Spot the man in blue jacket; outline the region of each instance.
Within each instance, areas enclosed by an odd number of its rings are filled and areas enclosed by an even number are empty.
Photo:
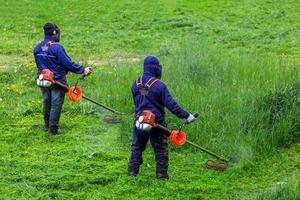
[[[160,80],[162,72],[162,66],[157,58],[153,56],[147,56],[144,61],[144,75],[135,81],[132,86],[132,95],[134,100],[136,117],[138,117],[141,112],[145,110],[149,110],[155,114],[155,123],[165,124],[165,114],[164,107],[165,107],[178,117],[187,119],[188,124],[196,119],[194,116],[183,109],[173,100],[165,84]],[[133,141],[131,148],[131,154],[128,166],[128,172],[129,176],[136,176],[139,171],[139,167],[142,163],[142,153],[145,149],[149,139],[155,153],[156,163],[156,175],[158,179],[168,179],[169,177],[167,172],[168,168],[168,159],[167,136],[160,130],[156,128],[152,128],[149,132],[138,130],[134,124]]]
[[[85,68],[73,62],[67,54],[64,49],[59,43],[60,37],[60,30],[56,24],[50,23],[46,23],[43,28],[44,28],[44,34],[45,36],[43,41],[36,45],[33,52],[38,70],[38,74],[41,74],[42,71],[48,70],[52,75],[54,80],[51,80],[52,84],[47,80],[40,81],[38,78],[38,84],[41,88],[43,96],[43,110],[44,116],[45,130],[48,131],[49,137],[58,133],[59,124],[59,120],[63,103],[64,102],[65,90],[67,88],[66,76],[69,71],[74,73],[88,75],[91,73],[91,68]],[[47,84],[40,84],[44,81]],[[60,87],[62,86],[66,86],[65,88]]]

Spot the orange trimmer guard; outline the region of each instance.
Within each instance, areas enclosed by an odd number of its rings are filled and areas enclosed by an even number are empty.
[[[172,130],[170,134],[170,142],[175,145],[177,146],[181,146],[185,144],[186,140],[186,136],[184,132],[182,131]]]
[[[82,95],[82,91],[80,87],[76,86],[77,87],[71,87],[68,92],[68,96],[69,100],[73,102],[77,102],[81,99],[83,94]]]

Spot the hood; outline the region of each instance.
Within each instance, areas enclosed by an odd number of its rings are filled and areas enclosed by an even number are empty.
[[[162,72],[162,66],[159,61],[157,57],[153,56],[149,56],[145,58],[144,62],[144,66],[143,71],[144,69],[143,75],[146,76],[156,77],[157,78],[161,78]]]

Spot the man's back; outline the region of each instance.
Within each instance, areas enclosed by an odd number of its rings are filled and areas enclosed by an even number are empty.
[[[163,95],[165,87],[165,86],[163,82],[154,77],[147,76],[143,76],[141,77],[142,87],[146,90],[145,86],[149,80],[154,79],[158,80],[157,81],[156,80],[148,90],[147,88],[147,94],[141,94],[141,88],[139,88],[137,84],[137,80],[133,82],[132,89],[132,94],[134,98],[135,108],[135,114],[137,114],[142,111],[147,109],[152,111],[156,116],[156,120],[159,121],[163,121],[164,119],[164,113],[165,115],[164,108]]]
[[[165,84],[160,80],[162,69],[162,67],[156,59],[157,58],[151,56],[145,59],[144,67],[144,71],[143,75],[141,79],[142,86],[145,86],[150,79],[153,78],[158,79],[158,81],[155,81],[149,89],[148,94],[141,94],[141,90],[138,86],[136,80],[132,86],[132,93],[135,105],[135,113],[136,115],[146,109],[150,110],[155,114],[157,122],[163,122],[165,119],[165,114],[164,107],[165,107],[178,117],[181,118],[187,118],[189,115],[189,113],[181,108],[174,100],[170,94]]]
[[[47,35],[46,34],[44,41],[40,42],[42,43],[37,44],[34,50],[34,54],[38,69],[38,71],[40,71],[44,69],[48,69],[52,71],[54,74],[54,79],[57,80],[64,80],[66,75],[69,71],[79,74],[81,74],[84,72],[84,68],[80,65],[79,65],[72,61],[70,57],[67,54],[64,49],[59,43],[55,42],[55,37]]]
[[[59,52],[59,49],[62,48],[59,44],[54,42],[51,38],[50,36],[46,36],[44,41],[43,41],[36,45],[34,49],[34,54],[38,69],[38,71],[40,71],[44,69],[48,69],[52,71],[54,74],[54,78],[55,80],[59,80],[64,78],[66,74],[66,72],[63,68],[58,65],[58,57],[57,52]]]
[[[133,129],[133,140],[131,148],[131,154],[128,166],[128,176],[136,176],[139,172],[139,166],[143,163],[142,154],[146,147],[149,139],[155,153],[156,163],[156,175],[158,179],[168,179],[168,149],[167,136],[165,133],[155,126],[153,122],[164,124],[165,116],[164,107],[165,107],[178,117],[183,118],[189,118],[190,114],[179,106],[173,99],[169,93],[165,84],[159,79],[161,78],[162,66],[157,58],[153,56],[147,56],[144,61],[144,75],[135,81],[132,86],[132,93],[134,101],[136,118],[134,123],[135,125]],[[148,122],[143,122],[144,117],[143,113],[148,113],[150,117]],[[191,117],[191,119],[195,117]]]

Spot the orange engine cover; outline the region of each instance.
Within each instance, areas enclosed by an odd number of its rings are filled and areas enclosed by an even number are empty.
[[[149,110],[145,110],[141,112],[138,119],[139,123],[145,123],[149,124],[153,127],[157,126],[156,125],[155,120],[155,114],[153,113]]]
[[[54,76],[53,72],[48,69],[42,69],[44,70],[40,71],[39,78],[41,80],[47,80],[51,82],[52,84],[56,81],[54,81]]]

